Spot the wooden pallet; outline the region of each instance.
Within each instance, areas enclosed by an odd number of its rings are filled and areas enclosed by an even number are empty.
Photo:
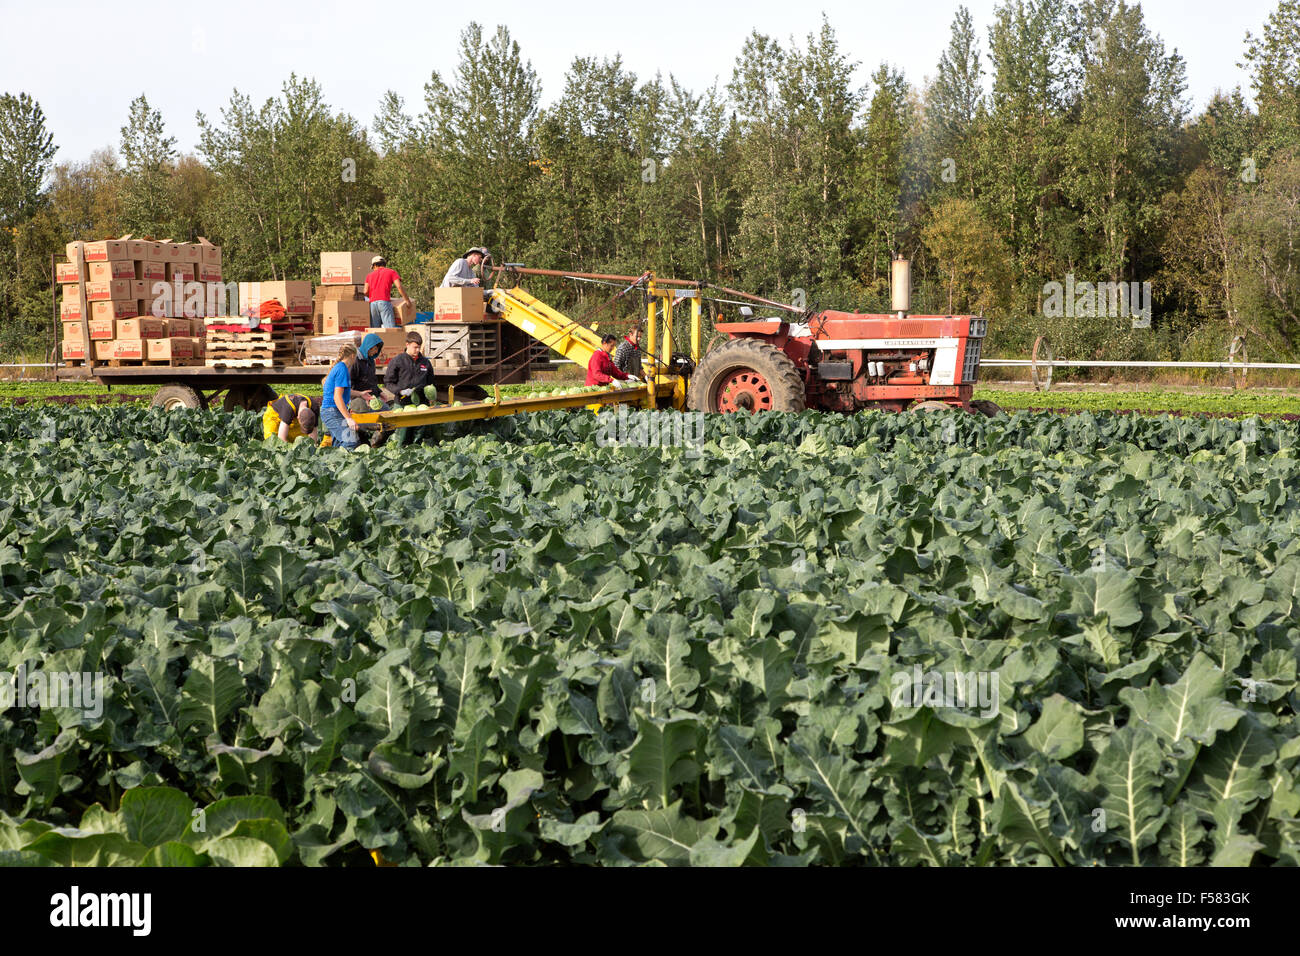
[[[216,358],[209,358],[205,360],[206,367],[231,367],[235,368],[272,367],[274,363],[271,359],[253,358],[238,359]]]
[[[242,350],[242,349],[266,351],[292,351],[294,344],[290,341],[281,342],[269,341],[218,341],[208,340],[205,345],[209,349]]]

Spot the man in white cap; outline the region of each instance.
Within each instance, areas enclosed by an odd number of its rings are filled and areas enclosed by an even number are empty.
[[[463,257],[456,259],[447,271],[441,284],[445,288],[451,287],[482,286],[482,280],[475,275],[473,270],[479,267],[485,258],[491,257],[489,251],[483,247],[473,247],[467,251]]]
[[[365,285],[369,306],[371,327],[396,328],[398,324],[390,299],[391,289],[395,284],[405,309],[412,304],[403,287],[400,278],[396,271],[386,266],[386,260],[381,256],[375,256],[370,263],[372,267],[366,278]]]

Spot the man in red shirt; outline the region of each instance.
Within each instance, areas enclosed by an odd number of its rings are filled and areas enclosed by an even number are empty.
[[[372,259],[372,269],[366,278],[365,285],[369,306],[371,327],[396,328],[398,324],[390,299],[391,288],[395,285],[402,298],[403,308],[412,305],[403,287],[397,271],[386,267],[386,260],[381,256],[377,256]]]
[[[617,340],[616,336],[606,333],[601,339],[601,348],[593,354],[588,366],[586,380],[586,385],[609,385],[614,379],[623,380],[636,379],[620,369],[615,365],[611,357]]]

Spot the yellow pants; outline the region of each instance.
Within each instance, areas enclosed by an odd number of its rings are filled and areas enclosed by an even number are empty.
[[[269,402],[263,417],[264,435],[264,441],[277,437],[279,428],[282,422],[278,412],[274,408]],[[289,424],[288,441],[292,442],[305,435],[296,419]]]

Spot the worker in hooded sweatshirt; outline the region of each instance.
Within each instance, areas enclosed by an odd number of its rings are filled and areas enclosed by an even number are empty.
[[[382,338],[377,334],[373,332],[365,334],[361,344],[357,360],[351,372],[351,382],[353,411],[369,411],[369,400],[376,397],[385,398],[381,393],[376,370],[376,360],[382,350]]]
[[[364,413],[372,411],[370,404],[371,398],[379,398],[382,403],[382,410],[388,410],[392,396],[381,391],[376,372],[376,360],[382,350],[383,345],[381,337],[372,331],[364,336],[355,363],[351,369],[351,397],[348,410],[355,413]],[[376,426],[365,426],[362,438],[368,444],[382,444],[381,435]]]

